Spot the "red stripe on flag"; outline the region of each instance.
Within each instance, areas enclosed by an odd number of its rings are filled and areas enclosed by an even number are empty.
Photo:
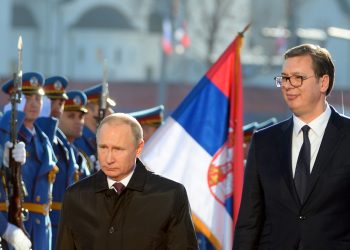
[[[233,141],[234,145],[233,162],[233,227],[233,233],[235,227],[238,216],[242,194],[244,173],[244,161],[243,138],[243,93],[242,74],[240,56],[240,51],[242,40],[242,36],[238,35],[234,44],[235,54],[234,58],[233,71],[233,84],[231,89],[230,98],[230,125],[232,124],[234,129],[233,134],[233,138],[229,138],[230,141]]]
[[[220,57],[208,71],[206,75],[224,94],[227,98],[230,94],[231,85],[226,83],[231,83],[235,80],[234,75],[235,77],[235,68],[231,68],[236,64],[236,58],[240,56],[238,47],[239,48],[241,45],[242,36],[238,35],[232,43],[231,43]],[[238,60],[240,64],[240,60],[238,59]]]

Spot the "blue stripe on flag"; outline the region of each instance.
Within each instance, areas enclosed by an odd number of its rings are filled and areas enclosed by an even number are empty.
[[[226,140],[228,132],[228,99],[205,75],[174,112],[172,116],[209,154],[213,156]]]
[[[227,211],[231,216],[232,218],[233,212],[233,196],[230,196],[230,197],[226,199],[224,203],[225,207],[225,208]]]

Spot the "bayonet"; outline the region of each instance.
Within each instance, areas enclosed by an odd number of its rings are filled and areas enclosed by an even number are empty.
[[[12,149],[10,149],[9,158],[9,174],[7,184],[8,182],[8,198],[9,202],[8,213],[8,220],[15,225],[20,228],[26,233],[23,223],[22,203],[24,199],[25,192],[25,187],[22,178],[21,164],[15,161],[12,156]],[[14,87],[11,96],[11,110],[10,133],[10,140],[14,147],[17,142],[17,103],[21,103],[22,81],[22,52],[23,46],[22,39],[21,35],[18,40],[18,65],[17,72],[13,74]]]
[[[99,123],[101,122],[105,115],[107,108],[107,98],[109,97],[108,84],[108,64],[106,59],[104,59],[103,66],[103,78],[102,87],[102,91],[100,99],[99,108]]]

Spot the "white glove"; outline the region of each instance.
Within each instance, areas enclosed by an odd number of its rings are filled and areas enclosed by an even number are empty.
[[[25,164],[26,160],[26,153],[25,146],[24,142],[20,142],[16,144],[12,151],[12,156],[16,162],[22,163],[21,164],[21,165]],[[9,167],[9,149],[13,146],[12,142],[8,141],[5,144],[5,148],[4,152],[3,163],[5,167]]]
[[[21,229],[10,223],[8,223],[7,226],[6,230],[2,236],[3,239],[10,244],[17,250],[28,250],[31,248],[31,244],[32,245],[30,240]]]

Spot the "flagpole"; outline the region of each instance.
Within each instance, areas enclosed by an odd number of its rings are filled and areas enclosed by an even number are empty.
[[[343,89],[341,92],[341,98],[342,112],[343,116],[345,113],[344,102],[343,93]]]
[[[235,226],[237,221],[243,189],[244,164],[243,145],[243,118],[244,114],[243,105],[244,102],[243,97],[243,87],[240,54],[241,47],[244,34],[249,28],[251,25],[250,21],[241,32],[239,32],[237,37],[239,40],[236,46],[236,53],[234,66],[233,71],[233,76],[231,90],[231,97],[230,118],[231,122],[234,127],[235,134],[233,136],[234,140],[230,142],[233,144],[233,156],[234,154],[232,169],[233,178],[232,183],[232,192],[233,197],[232,202],[232,231],[234,236]],[[232,247],[234,242],[232,237]]]
[[[243,37],[245,32],[249,29],[252,23],[250,22],[249,22],[242,31],[238,33],[239,35]]]
[[[168,61],[167,55],[165,53],[162,48],[160,71],[160,78],[158,86],[158,105],[166,105],[165,102],[166,102],[167,84],[166,73]]]

